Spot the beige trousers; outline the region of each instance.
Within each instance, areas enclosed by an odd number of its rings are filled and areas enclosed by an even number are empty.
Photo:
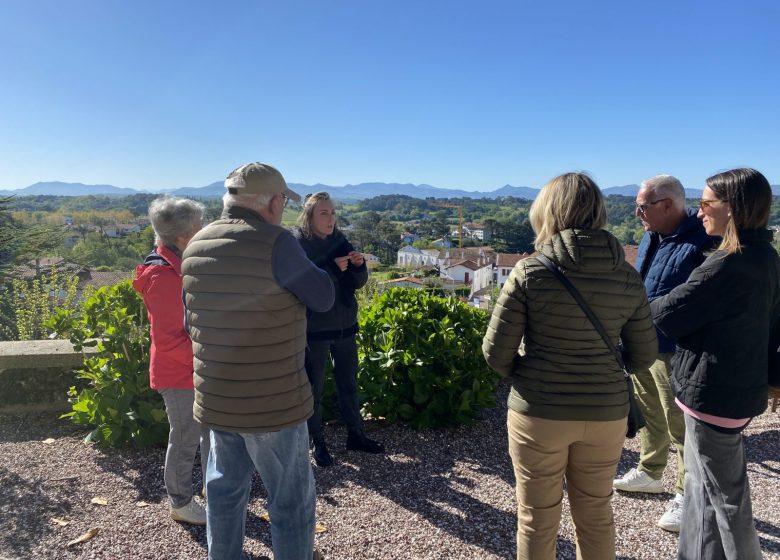
[[[517,560],[555,560],[556,540],[560,522],[565,479],[576,536],[577,560],[615,560],[615,532],[611,501],[613,481],[625,438],[627,419],[600,422],[582,421],[560,421],[537,418],[518,413],[510,409],[508,415],[509,450],[515,472],[518,509]]]

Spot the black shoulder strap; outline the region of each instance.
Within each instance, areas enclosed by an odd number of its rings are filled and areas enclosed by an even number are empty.
[[[552,261],[547,257],[543,255],[538,255],[537,260],[543,264],[567,289],[577,302],[614,355],[620,367],[625,371],[625,364],[620,353],[613,343],[599,319],[597,318],[574,285],[570,281]]]

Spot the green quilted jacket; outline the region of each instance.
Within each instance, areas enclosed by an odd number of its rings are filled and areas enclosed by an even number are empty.
[[[496,305],[483,341],[483,353],[489,365],[500,374],[511,378],[512,386],[508,404],[511,409],[531,416],[555,420],[610,421],[626,417],[628,409],[627,384],[615,358],[577,303],[562,284],[533,256],[518,262],[504,286]],[[648,368],[657,356],[657,341],[642,280],[636,270],[625,261],[623,250],[616,238],[604,230],[570,230],[559,232],[541,251],[562,269],[603,324],[614,343],[622,342],[626,365],[630,372]]]

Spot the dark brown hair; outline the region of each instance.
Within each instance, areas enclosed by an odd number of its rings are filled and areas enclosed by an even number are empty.
[[[730,210],[730,218],[719,249],[731,254],[739,252],[741,244],[738,231],[763,228],[767,227],[772,200],[772,194],[771,187],[767,179],[757,170],[750,168],[737,168],[711,176],[706,180],[706,184],[714,193],[718,200],[729,204]]]

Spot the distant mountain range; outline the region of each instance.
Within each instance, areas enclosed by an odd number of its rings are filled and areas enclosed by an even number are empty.
[[[320,184],[310,185],[290,183],[291,188],[302,195],[319,191],[327,191],[337,200],[348,202],[384,195],[404,195],[416,198],[487,198],[512,197],[533,200],[540,190],[534,188],[507,185],[492,191],[468,191],[460,189],[440,188],[425,184],[420,185],[392,183],[363,183],[355,185],[333,186]],[[148,190],[118,187],[110,185],[88,185],[80,183],[50,182],[40,182],[21,189],[10,189],[0,190],[0,196],[35,196],[39,195],[72,196],[103,195],[120,197],[138,194],[155,194],[166,193],[177,196],[208,198],[221,197],[224,192],[224,186],[222,180],[202,187],[187,187],[172,189]],[[639,189],[638,185],[633,184],[606,188],[601,191],[606,195],[635,196]],[[685,189],[688,198],[700,198],[702,193],[701,189]],[[773,195],[780,196],[780,185],[772,185]]]

